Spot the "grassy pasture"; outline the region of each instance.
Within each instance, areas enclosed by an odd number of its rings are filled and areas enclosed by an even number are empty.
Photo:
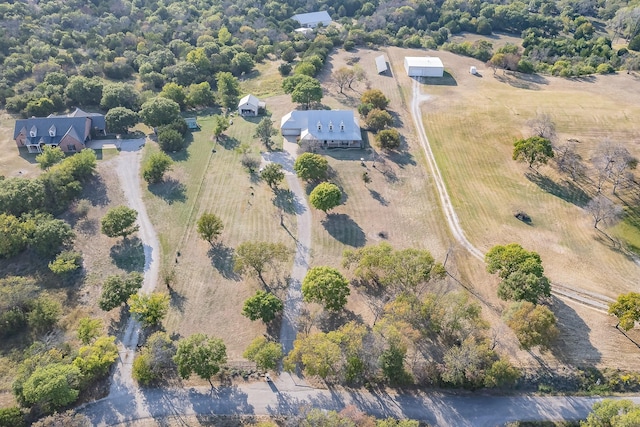
[[[213,115],[198,117],[202,130],[192,133],[193,139],[186,151],[173,154],[175,163],[164,184],[146,186],[145,200],[151,219],[155,226],[162,246],[163,257],[162,264],[164,270],[175,270],[177,279],[173,286],[172,308],[165,323],[168,332],[186,336],[199,331],[225,340],[230,360],[237,360],[251,340],[266,331],[261,322],[251,322],[240,314],[243,301],[259,288],[257,279],[239,277],[232,272],[232,255],[235,247],[245,241],[281,241],[294,249],[294,241],[280,224],[272,193],[268,186],[242,168],[240,161],[241,154],[234,149],[243,142],[251,143],[252,156],[258,157],[261,146],[252,136],[258,120],[233,117],[233,124],[217,144],[212,139]],[[194,225],[203,212],[211,212],[221,217],[225,228],[218,244],[212,250],[209,244],[198,237]],[[295,221],[289,214],[285,214],[284,222],[289,231],[295,236]],[[273,279],[283,281],[290,268],[287,264]],[[145,158],[158,149],[156,143],[147,144]]]
[[[591,219],[583,208],[591,195],[549,165],[540,168],[539,174],[510,159],[514,139],[529,136],[526,121],[534,117],[537,112],[550,114],[555,120],[561,142],[571,138],[579,139],[578,150],[587,165],[598,143],[606,137],[622,142],[638,140],[640,128],[632,118],[640,115],[640,104],[631,95],[621,98],[587,90],[590,86],[627,85],[629,78],[625,75],[594,78],[594,82],[578,84],[550,77],[528,89],[516,87],[508,82],[513,76],[492,75],[488,70],[481,79],[466,75],[461,70],[456,75],[458,86],[445,88],[425,85],[423,91],[434,96],[423,108],[428,135],[463,226],[471,241],[485,251],[494,245],[516,241],[540,253],[552,280],[615,296],[619,293],[631,290],[638,274],[638,267],[626,255],[616,251],[603,241],[602,234],[593,229]],[[532,227],[520,222],[512,216],[517,209],[525,210],[533,219]],[[635,155],[640,154],[636,144],[627,144]]]

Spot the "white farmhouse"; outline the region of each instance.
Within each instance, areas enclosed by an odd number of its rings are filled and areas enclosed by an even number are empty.
[[[315,12],[300,14],[293,15],[291,18],[299,22],[300,26],[306,28],[314,28],[321,24],[326,27],[333,21],[327,11],[318,11],[320,12]]]
[[[405,69],[409,77],[417,77],[421,76],[428,77],[443,77],[444,69],[442,61],[437,57],[405,57],[404,64]]]
[[[294,110],[284,116],[281,120],[281,133],[285,136],[299,136],[300,143],[305,141],[321,147],[332,148],[338,147],[345,148],[362,148],[363,146],[361,131],[353,111],[347,110]]]

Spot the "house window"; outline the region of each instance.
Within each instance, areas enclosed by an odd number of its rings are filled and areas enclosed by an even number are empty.
[[[56,135],[56,129],[55,125],[52,125],[49,129],[49,136],[51,137],[55,137]]]
[[[343,132],[344,132],[345,129],[344,122],[341,122],[340,125],[340,131]]]
[[[319,121],[317,124],[317,129],[318,131],[322,131],[322,125]]]
[[[68,144],[68,146],[67,147],[69,152],[76,152],[76,146],[72,144]]]
[[[30,131],[30,136],[34,138],[37,134],[37,130],[35,126],[33,126]]]
[[[333,124],[330,120],[329,125],[329,131],[332,132],[333,130]]]

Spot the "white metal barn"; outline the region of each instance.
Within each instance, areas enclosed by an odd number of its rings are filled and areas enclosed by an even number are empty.
[[[437,57],[405,57],[404,62],[404,67],[409,77],[417,77],[421,76],[428,77],[443,77],[444,69],[442,61]]]
[[[315,12],[292,15],[292,19],[293,19],[299,22],[300,26],[304,28],[314,28],[321,24],[325,27],[332,23],[332,19],[327,11],[318,11],[320,12]]]

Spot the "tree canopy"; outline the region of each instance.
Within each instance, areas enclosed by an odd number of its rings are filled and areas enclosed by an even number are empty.
[[[323,305],[327,310],[334,311],[340,311],[346,304],[350,292],[348,280],[337,270],[333,268],[324,266],[322,267],[315,267],[309,270],[305,276],[302,285],[302,293],[304,301],[309,302],[316,302]]]
[[[224,226],[221,219],[213,213],[203,213],[200,217],[197,222],[197,231],[201,238],[213,245],[213,242],[219,237],[223,230]]]
[[[635,322],[640,321],[640,293],[630,292],[630,293],[619,295],[615,302],[611,303],[609,307],[609,314],[615,315],[618,319],[618,326],[627,331],[631,329],[635,326]]]
[[[268,370],[275,369],[283,355],[282,345],[280,343],[268,341],[264,336],[259,336],[252,341],[244,352],[243,357],[255,362],[257,367],[260,369]]]
[[[130,297],[141,289],[144,279],[141,273],[135,272],[130,272],[127,276],[115,275],[108,276],[103,284],[102,292],[98,304],[101,309],[105,311],[109,311],[127,302]]]
[[[161,97],[155,97],[145,102],[142,106],[140,113],[140,117],[143,123],[151,127],[157,127],[169,124],[181,118],[180,113],[180,108],[179,104],[169,98]]]
[[[311,181],[323,179],[327,176],[328,170],[328,161],[323,156],[313,153],[303,153],[294,161],[294,169],[297,175],[301,179]]]
[[[260,174],[261,178],[273,189],[277,189],[279,183],[284,180],[285,176],[282,165],[273,162],[266,165]]]
[[[123,206],[119,206],[110,209],[101,220],[101,232],[109,237],[127,237],[134,232],[138,231],[139,227],[136,223],[138,213],[136,210]]]
[[[253,296],[245,300],[241,314],[253,321],[260,319],[265,323],[267,323],[275,319],[278,314],[283,310],[284,306],[283,302],[277,297],[271,293],[259,289]]]
[[[534,304],[528,301],[520,301],[512,304],[503,316],[508,326],[513,329],[520,343],[521,348],[528,350],[537,346],[544,350],[549,348],[553,342],[558,337],[559,332],[556,326],[556,317],[547,307]]]
[[[221,339],[210,337],[204,334],[199,333],[193,335],[178,342],[176,354],[173,359],[177,365],[179,374],[182,378],[187,379],[194,373],[201,378],[209,381],[212,387],[211,378],[218,373],[227,360],[226,347]]]
[[[488,273],[497,273],[502,280],[498,288],[498,296],[504,300],[527,301],[536,304],[540,298],[550,296],[551,289],[549,281],[544,274],[544,270],[540,257],[537,253],[525,250],[518,244],[512,243],[504,246],[498,245],[493,247],[485,256]]]
[[[151,184],[162,182],[164,177],[164,174],[172,168],[173,160],[165,152],[158,152],[157,153],[153,153],[145,163],[143,167],[142,173],[144,180]]]
[[[130,313],[145,326],[150,327],[159,325],[167,314],[170,300],[169,295],[157,292],[154,292],[150,294],[133,294],[127,301]]]
[[[539,136],[534,136],[529,138],[517,140],[514,144],[513,156],[513,160],[523,161],[531,168],[541,164],[546,164],[549,159],[554,157],[553,147],[551,142],[549,139]]]
[[[341,204],[342,192],[338,186],[332,183],[325,182],[317,185],[310,194],[309,199],[310,204],[317,209],[321,210],[326,213],[328,211]]]
[[[234,256],[234,271],[241,274],[249,269],[254,271],[263,284],[266,284],[263,274],[268,266],[273,266],[277,263],[281,263],[285,262],[289,259],[290,253],[288,249],[283,243],[261,242],[254,242],[248,241],[241,244],[237,247]]]

